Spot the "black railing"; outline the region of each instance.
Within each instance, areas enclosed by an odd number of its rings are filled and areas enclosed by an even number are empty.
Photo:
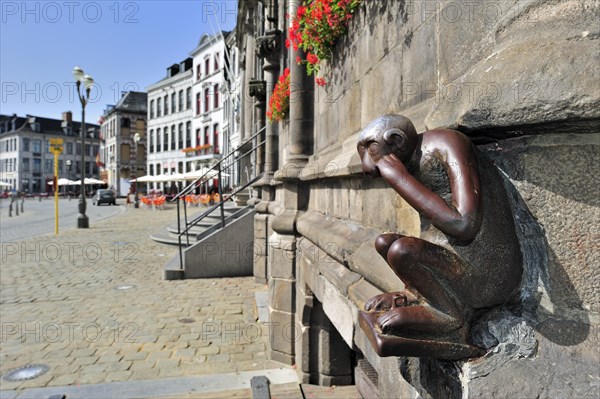
[[[207,170],[204,174],[197,178],[174,197],[169,202],[177,202],[177,226],[179,251],[180,269],[183,269],[183,260],[182,235],[186,235],[186,246],[190,246],[189,237],[189,231],[209,215],[220,207],[221,228],[225,227],[226,223],[224,207],[225,202],[244,190],[248,188],[262,177],[262,171],[255,167],[256,163],[252,161],[252,157],[255,156],[257,150],[264,145],[265,140],[260,141],[262,132],[267,128],[262,128],[247,140],[239,145],[237,149],[222,157],[217,163]],[[215,178],[219,179],[218,180],[217,188],[219,197],[219,201],[212,205],[204,212],[188,222],[186,196],[189,195],[196,189],[198,184]],[[244,160],[249,160],[245,173],[245,180],[231,192],[224,195],[223,191],[222,180],[224,171],[229,171],[233,170],[242,171],[241,165]],[[181,224],[181,212],[180,203],[183,201],[184,227]]]

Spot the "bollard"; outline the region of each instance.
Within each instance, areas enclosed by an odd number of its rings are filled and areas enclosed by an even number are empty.
[[[19,216],[19,211],[18,200],[17,200],[13,198],[13,199],[15,203],[15,215],[18,216]]]
[[[12,210],[13,206],[12,203],[12,199],[9,204],[9,212],[8,216],[11,217],[12,217]]]
[[[21,200],[21,213],[24,213],[24,208],[25,196],[23,196]]]

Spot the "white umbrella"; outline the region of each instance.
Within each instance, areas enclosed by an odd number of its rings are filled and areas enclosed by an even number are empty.
[[[154,180],[152,181],[158,182],[162,182],[179,181],[183,180],[183,175],[177,173],[175,174],[167,175],[163,174],[156,176],[154,176]]]
[[[105,182],[95,179],[89,178],[85,178],[84,180],[84,184],[87,185],[101,184],[105,184]],[[77,181],[70,183],[76,185],[81,185],[81,180],[77,180]]]
[[[12,184],[0,181],[0,187],[11,187],[12,185]]]
[[[215,170],[211,170],[207,173],[206,169],[202,170],[203,169],[195,171],[187,172],[184,176],[185,180],[194,180],[200,177],[204,176],[205,179],[210,179],[218,177],[218,172]],[[229,176],[229,174],[222,172],[221,175],[224,176]]]
[[[136,179],[131,179],[130,182],[153,182],[155,177],[156,176],[147,175],[146,176],[142,176]]]
[[[59,179],[58,180],[58,186],[71,185],[76,183],[66,178],[61,178]],[[47,183],[50,185],[53,185],[53,181],[51,181]]]

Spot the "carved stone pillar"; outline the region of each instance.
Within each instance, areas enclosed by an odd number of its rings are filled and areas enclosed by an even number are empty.
[[[282,193],[282,203],[284,211],[272,219],[272,228],[277,233],[279,241],[287,243],[295,249],[282,253],[290,257],[285,259],[276,256],[280,250],[277,243],[269,243],[269,250],[275,252],[269,256],[269,284],[271,288],[272,298],[278,297],[277,303],[272,300],[271,315],[271,321],[280,320],[289,320],[294,324],[295,316],[295,306],[286,311],[273,305],[282,303],[283,295],[291,303],[295,303],[295,281],[298,254],[296,250],[297,236],[296,221],[299,214],[307,208],[308,202],[308,185],[298,179],[301,169],[307,164],[308,158],[312,153],[313,139],[313,79],[306,76],[306,70],[294,62],[290,62],[290,112],[288,145],[285,150],[287,158],[285,165],[281,165],[274,177],[283,182]],[[297,334],[303,334],[294,328],[290,332],[286,342],[279,342],[277,346],[271,345],[271,358],[275,360],[295,362],[295,343],[298,339]],[[295,15],[299,2],[290,2],[287,11],[288,15]],[[282,282],[277,280],[283,280],[290,284],[290,290],[286,293],[278,289]],[[289,55],[290,60],[296,60],[296,54],[292,51]],[[279,276],[289,276],[284,278]]]

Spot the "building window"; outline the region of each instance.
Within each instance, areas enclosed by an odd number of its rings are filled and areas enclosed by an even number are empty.
[[[41,159],[38,158],[34,158],[33,161],[33,172],[36,173],[40,173],[41,171]]]
[[[90,154],[90,146],[91,145],[87,144],[85,146],[85,156],[91,155]]]
[[[44,168],[44,173],[49,174],[53,174],[53,159],[45,159]]]
[[[71,142],[67,142],[66,145],[66,155],[73,155],[73,143]]]
[[[171,112],[174,113],[177,111],[176,106],[176,95],[174,91],[171,95]]]
[[[171,144],[170,146],[171,150],[175,150],[176,148],[176,129],[175,125],[172,125],[171,128]]]
[[[201,111],[201,94],[199,93],[197,93],[196,100],[196,114],[199,115]]]
[[[49,140],[45,140],[45,151],[46,153],[50,153],[50,144]]]
[[[29,158],[22,158],[22,172],[29,172]]]
[[[168,151],[168,128],[166,127],[164,128],[163,139],[163,151]]]
[[[168,115],[169,113],[168,96],[169,95],[165,95],[163,99],[164,113],[164,115]]]
[[[183,149],[184,140],[183,123],[180,123],[178,127],[179,140],[178,141],[178,147],[179,149]]]
[[[184,110],[183,103],[183,90],[180,90],[178,94],[179,112],[180,112]]]
[[[186,124],[186,147],[191,147],[191,122],[188,121]]]
[[[213,106],[215,109],[219,107],[219,95],[218,84],[215,84],[213,88],[214,92],[214,102]]]
[[[61,159],[59,159],[58,170],[59,174],[62,174],[63,172],[63,160]]]
[[[210,89],[208,88],[207,87],[204,91],[204,111],[206,114],[209,110],[210,96]]]
[[[201,145],[202,144],[201,129],[199,128],[197,129],[196,130],[196,139],[197,145]]]
[[[154,100],[151,100],[150,102],[149,117],[150,119],[154,118]]]
[[[28,138],[23,138],[23,151],[24,151],[28,152],[29,150],[30,139]]]
[[[76,146],[76,155],[81,155],[82,150],[81,145],[81,143],[77,143]]]
[[[213,146],[214,154],[220,154],[219,139],[219,126],[218,124],[214,124],[213,127]]]
[[[186,91],[186,109],[190,109],[191,108],[192,98],[191,92],[191,88],[187,88]]]
[[[153,153],[154,151],[154,130],[152,129],[150,130],[149,139],[149,153]]]
[[[214,71],[218,71],[219,69],[219,53],[216,53],[214,57]]]
[[[32,152],[37,153],[41,153],[41,140],[37,139],[33,139],[35,140],[32,140]]]
[[[161,98],[157,99],[157,117],[161,117],[162,112],[161,109],[162,109],[161,107],[161,103],[160,99]]]
[[[196,80],[200,80],[201,78],[201,66],[199,63],[196,68]]]
[[[210,135],[209,128],[210,130],[209,126],[206,126],[204,129],[204,139],[203,144],[210,144],[210,140],[209,133]]]
[[[206,58],[205,63],[205,75],[209,76],[208,75],[210,74],[210,59],[208,58]]]

